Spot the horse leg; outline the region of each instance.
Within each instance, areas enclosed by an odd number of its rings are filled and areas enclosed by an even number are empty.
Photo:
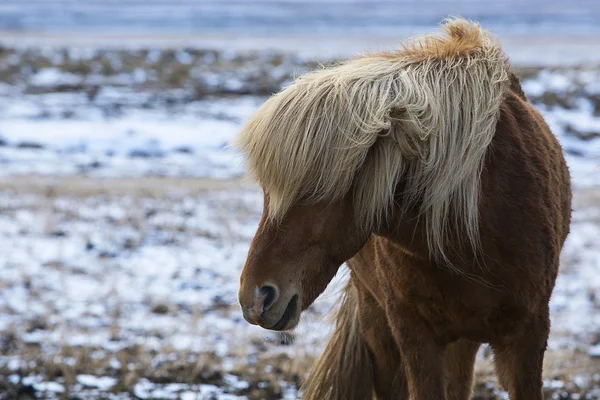
[[[446,400],[444,380],[444,346],[438,343],[433,333],[419,314],[409,305],[403,302],[388,302],[386,309],[387,318],[404,363],[411,400]]]
[[[546,349],[550,326],[549,313],[547,307],[542,314],[535,316],[519,334],[508,337],[498,343],[491,344],[494,353],[496,369],[500,383],[508,391],[510,400],[543,400],[543,387],[542,374],[544,354]]]
[[[361,335],[368,346],[373,360],[374,370],[373,380],[376,394],[379,399],[389,399],[408,400],[408,389],[404,369],[398,348],[395,342],[388,324],[385,312],[370,293],[355,280],[359,295],[359,319]]]
[[[476,355],[481,344],[463,339],[462,339],[448,345],[445,355],[446,381],[446,394],[448,400],[466,400],[471,399],[473,388],[473,373]]]

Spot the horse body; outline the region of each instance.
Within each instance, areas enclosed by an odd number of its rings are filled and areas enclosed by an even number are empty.
[[[240,298],[246,320],[274,330],[287,329],[296,324],[301,310],[305,310],[322,291],[345,260],[352,273],[339,314],[335,334],[307,380],[306,399],[371,399],[373,390],[380,399],[466,399],[470,397],[475,356],[480,343],[491,343],[501,384],[509,391],[511,400],[542,399],[542,362],[550,327],[548,304],[558,271],[560,252],[569,230],[571,207],[570,176],[559,144],[539,114],[528,104],[514,75],[498,73],[500,61],[492,61],[481,78],[496,86],[487,98],[492,103],[502,94],[495,114],[476,115],[487,107],[467,98],[473,95],[455,86],[450,97],[465,103],[450,106],[443,116],[458,119],[444,125],[450,127],[460,121],[477,126],[455,131],[453,135],[473,135],[472,141],[432,139],[432,147],[423,151],[420,140],[392,137],[384,132],[361,144],[367,150],[359,158],[346,191],[328,197],[317,192],[328,177],[318,174],[312,189],[296,190],[300,197],[290,202],[279,220],[270,219],[271,207],[282,207],[273,178],[280,186],[288,183],[262,171],[255,153],[282,164],[274,147],[262,147],[246,135],[244,146],[265,192],[265,210],[241,277]],[[443,58],[465,59],[465,77],[473,63],[488,62],[494,54],[479,50],[487,45],[480,31],[461,19],[449,23],[449,41],[436,44],[446,49]],[[358,188],[370,179],[392,194],[386,209],[367,230],[360,217],[363,193]],[[463,170],[438,172],[463,183],[457,186],[434,178],[416,179],[420,172],[409,164],[426,160],[444,168],[456,166]],[[271,140],[292,140],[297,152],[311,144],[308,137],[267,138]],[[397,118],[404,136],[416,127],[402,116]],[[409,160],[394,175],[381,170],[395,168],[396,156]],[[462,77],[450,72],[443,76],[449,88]],[[445,161],[445,151],[464,155],[464,159]],[[433,195],[451,197],[428,208]],[[403,104],[388,115],[403,114],[412,105]],[[420,124],[436,119],[417,110]],[[427,190],[424,185],[435,183],[449,187]],[[402,148],[402,153],[385,153],[395,146]],[[327,155],[313,160],[327,166]],[[294,103],[290,100],[275,105],[282,107]],[[491,125],[489,141],[483,131]],[[455,112],[452,107],[472,107]],[[326,118],[322,114],[302,118]],[[326,109],[331,105],[324,100],[322,106]]]
[[[545,307],[550,297],[558,270],[560,250],[569,230],[570,212],[570,191],[566,164],[555,156],[560,153],[560,146],[545,124],[535,123],[534,117],[541,121],[535,110],[513,93],[506,100],[482,175],[483,195],[480,204],[480,218],[481,258],[457,238],[456,243],[449,244],[454,253],[449,255],[453,268],[449,269],[429,258],[425,238],[425,228],[414,213],[403,213],[401,202],[398,207],[400,218],[393,218],[392,228],[387,228],[371,236],[364,248],[349,262],[352,271],[383,307],[391,297],[402,299],[420,309],[434,329],[445,332],[448,342],[460,337],[483,342],[488,342],[508,333],[518,315],[525,317],[539,312],[541,307]],[[507,308],[508,319],[503,319],[503,310],[497,307]],[[511,122],[519,121],[519,126],[509,126]],[[531,163],[531,168],[524,167],[523,163]],[[436,312],[443,306],[443,313]]]

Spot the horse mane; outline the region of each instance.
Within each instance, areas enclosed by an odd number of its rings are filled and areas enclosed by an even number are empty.
[[[427,239],[431,256],[446,258],[443,245],[452,221],[465,227],[467,238],[475,249],[479,246],[478,219],[479,179],[486,151],[494,135],[501,105],[509,89],[509,66],[499,42],[477,24],[460,18],[446,20],[442,27],[445,35],[414,38],[394,52],[370,53],[339,64],[303,75],[285,89],[268,99],[248,122],[236,139],[236,143],[245,155],[249,170],[258,179],[269,198],[269,218],[278,222],[295,203],[303,202],[336,201],[351,192],[357,217],[365,229],[370,231],[387,218],[393,206],[398,183],[403,178],[403,199],[405,206],[417,206],[426,225]]]
[[[372,357],[367,344],[361,335],[359,319],[359,294],[351,278],[346,284],[334,317],[336,322],[334,330],[324,351],[315,362],[300,389],[303,393],[301,399],[310,400],[335,400],[368,399],[372,398],[374,389],[373,374],[374,367]]]

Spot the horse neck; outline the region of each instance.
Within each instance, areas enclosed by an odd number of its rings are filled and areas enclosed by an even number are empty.
[[[400,199],[396,204],[396,208],[390,213],[388,217],[374,232],[381,244],[400,250],[418,259],[431,261],[432,259],[427,242],[427,233],[424,218],[420,217],[416,207],[405,207]],[[461,229],[460,223],[449,228],[446,244],[448,261],[452,264],[471,264],[476,261],[476,257],[471,246],[464,239],[466,235]],[[445,262],[440,260],[441,264]]]
[[[429,259],[429,252],[427,244],[424,220],[418,218],[418,212],[412,208],[405,208],[400,200],[394,209],[383,222],[374,232],[381,242],[393,247],[399,247],[416,257],[424,259]]]

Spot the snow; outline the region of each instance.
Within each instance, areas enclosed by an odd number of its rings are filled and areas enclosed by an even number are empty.
[[[590,347],[589,352],[588,352],[591,357],[600,357],[600,344],[598,345],[597,345]]]
[[[55,382],[39,382],[41,383],[34,384],[35,389],[42,392],[49,392],[62,393],[65,391],[63,386],[59,383]]]
[[[3,166],[0,175],[27,174],[67,175],[83,172],[93,176],[139,176],[143,175],[176,176],[193,176],[222,178],[241,175],[243,171],[239,156],[227,146],[239,129],[240,120],[244,120],[257,108],[261,100],[253,98],[231,99],[217,99],[196,102],[185,107],[176,115],[164,111],[135,109],[118,118],[104,118],[95,107],[77,107],[78,96],[49,96],[33,100],[15,101],[0,109],[0,137],[7,145],[0,149],[0,162]],[[59,114],[77,106],[76,115],[72,118],[38,118],[42,113]],[[24,149],[23,143],[35,144]]]
[[[77,376],[77,382],[85,386],[95,387],[103,391],[105,391],[117,384],[117,380],[115,378],[107,377],[98,377],[91,375],[82,374]]]
[[[81,83],[81,78],[75,74],[69,73],[62,71],[57,68],[44,68],[30,78],[30,84],[37,86],[46,86],[69,85],[77,85]]]
[[[114,352],[135,344],[163,355],[166,347],[177,353],[199,355],[210,350],[232,368],[248,353],[255,354],[252,343],[276,343],[276,335],[246,323],[241,317],[236,297],[239,274],[260,215],[263,197],[255,188],[164,199],[122,197],[111,199],[101,196],[82,199],[67,195],[49,199],[42,196],[19,199],[8,193],[0,194],[0,202],[4,209],[0,226],[0,238],[5,255],[2,268],[3,294],[0,298],[0,327],[17,326],[25,342],[36,342],[45,352],[53,353],[64,346],[81,346]],[[334,296],[326,296],[313,307],[314,320],[300,342],[309,349],[320,345],[329,328],[322,317],[331,305]],[[105,391],[116,384],[114,378],[78,375],[77,383]],[[140,398],[155,398],[164,392],[140,383],[134,390]],[[187,394],[221,395],[223,391],[209,386],[204,386]],[[223,379],[233,388],[243,389],[247,383],[230,374]],[[44,328],[26,332],[34,320],[45,320]],[[274,344],[268,353],[289,352]],[[156,305],[164,305],[165,312],[155,313]],[[63,232],[58,237],[50,232]]]
[[[534,96],[541,96],[545,91],[563,92],[569,89],[572,85],[571,80],[566,76],[562,74],[558,74],[548,70],[544,70],[537,76],[535,80],[526,80],[522,85],[523,90],[527,95]]]

